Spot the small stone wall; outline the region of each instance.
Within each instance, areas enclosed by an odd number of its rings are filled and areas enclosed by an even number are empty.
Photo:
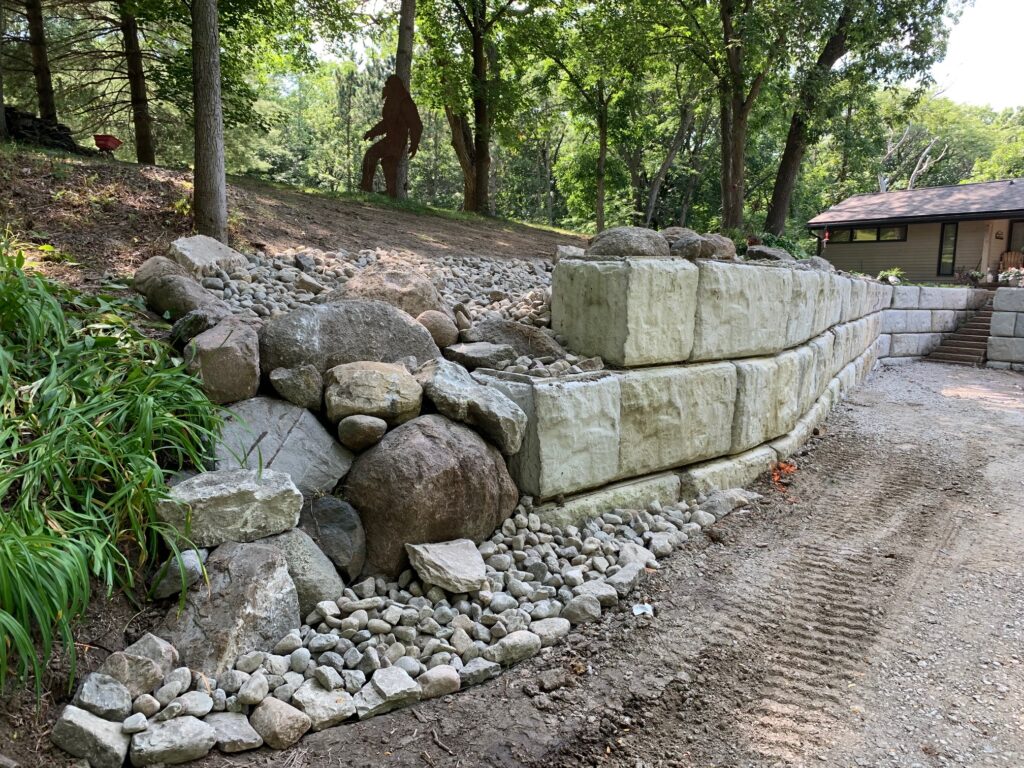
[[[510,470],[522,492],[561,503],[541,508],[547,518],[567,523],[643,498],[670,502],[681,494],[745,483],[794,451],[825,417],[834,403],[869,373],[880,351],[881,310],[889,305],[893,288],[876,282],[790,266],[703,261],[625,259],[621,261],[561,261],[553,274],[552,320],[575,348],[627,366],[651,366],[546,380],[498,372],[477,371],[476,378],[504,392],[528,414],[528,427],[522,450],[510,459]]]
[[[1024,372],[1024,288],[998,288],[993,303],[993,310],[987,354],[989,367],[1014,370]]]
[[[882,312],[882,345],[881,356],[884,362],[903,362],[923,357],[936,349],[947,336],[987,302],[989,292],[981,289],[908,286],[897,286],[893,289],[891,307]]]

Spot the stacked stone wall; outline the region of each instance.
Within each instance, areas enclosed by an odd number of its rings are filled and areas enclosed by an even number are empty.
[[[989,367],[1024,371],[1024,288],[999,288],[996,293],[993,303],[993,312],[988,342],[987,355]]]
[[[891,307],[882,312],[882,346],[881,357],[889,362],[904,362],[922,357],[933,351],[966,320],[987,302],[990,292],[981,289],[908,286],[896,286],[893,290]]]

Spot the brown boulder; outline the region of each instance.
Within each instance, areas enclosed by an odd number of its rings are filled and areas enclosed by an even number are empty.
[[[489,342],[494,344],[511,346],[517,355],[535,357],[551,356],[562,359],[567,353],[555,340],[538,328],[521,323],[497,318],[491,318],[482,321],[462,333],[461,337],[464,342]]]
[[[345,488],[345,496],[359,512],[365,530],[367,546],[367,571],[395,575],[408,562],[404,544],[432,543],[466,538],[480,544],[511,514],[518,500],[518,491],[508,472],[501,454],[470,429],[436,415],[418,417],[388,432],[381,441],[358,458],[349,473]]]
[[[327,295],[325,301],[329,303],[337,300],[358,299],[383,301],[415,317],[429,310],[444,312],[444,305],[432,282],[420,272],[408,268],[400,269],[389,267],[372,267],[364,270],[350,279],[343,287]]]

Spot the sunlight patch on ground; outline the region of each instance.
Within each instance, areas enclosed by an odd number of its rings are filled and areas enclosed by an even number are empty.
[[[1012,393],[994,390],[988,387],[977,385],[948,387],[941,390],[942,396],[960,399],[977,401],[984,407],[992,407],[1002,410],[1019,410],[1024,411],[1024,392]]]

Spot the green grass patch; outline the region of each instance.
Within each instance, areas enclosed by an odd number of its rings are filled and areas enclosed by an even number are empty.
[[[131,323],[139,308],[127,300],[80,294],[28,271],[24,256],[9,234],[0,236],[0,691],[11,675],[21,678],[34,674],[38,693],[41,675],[58,639],[73,659],[72,624],[89,601],[91,584],[98,581],[108,590],[134,587],[137,572],[166,551],[178,552],[178,533],[155,519],[155,505],[166,493],[168,475],[182,467],[203,465],[207,446],[220,427],[220,414],[169,346],[141,335]]]

